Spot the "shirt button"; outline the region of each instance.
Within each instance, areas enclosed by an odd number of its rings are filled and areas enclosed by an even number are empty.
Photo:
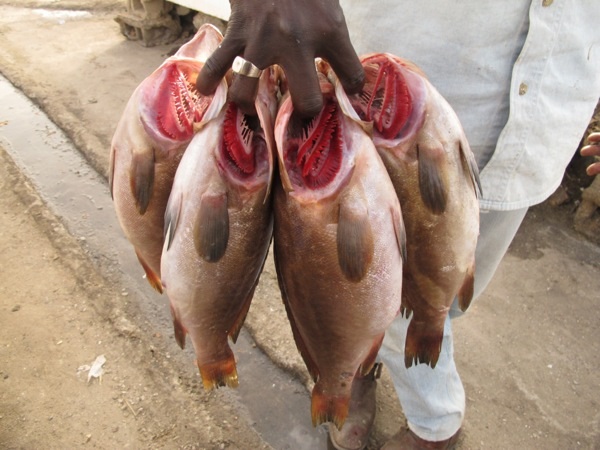
[[[519,87],[519,95],[525,95],[528,89],[528,85],[525,83],[521,83]]]
[[[542,2],[542,6],[545,7],[546,7],[550,6],[553,2],[553,0],[543,0]]]

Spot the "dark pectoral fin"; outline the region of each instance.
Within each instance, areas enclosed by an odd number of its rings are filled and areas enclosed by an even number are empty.
[[[444,181],[441,176],[441,171],[439,165],[439,159],[435,157],[438,156],[440,149],[432,149],[417,146],[418,163],[419,183],[421,197],[425,205],[435,214],[440,214],[445,211],[447,199],[447,190]]]
[[[195,222],[194,227],[194,241],[198,254],[205,260],[209,262],[217,262],[224,254],[227,246],[229,234],[229,217],[227,205],[227,195],[224,193],[217,194],[209,193],[202,194],[198,217]]]
[[[374,241],[371,227],[366,208],[360,207],[354,207],[342,204],[339,211],[337,234],[337,243],[338,259],[340,267],[346,278],[352,281],[358,282],[364,277],[373,258],[374,246]]]
[[[130,171],[130,178],[131,190],[136,202],[136,206],[140,214],[144,214],[148,207],[152,195],[154,180],[154,160],[153,153],[150,158],[148,154],[138,154],[133,155]]]

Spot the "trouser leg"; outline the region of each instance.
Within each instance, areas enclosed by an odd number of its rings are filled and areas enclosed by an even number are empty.
[[[387,331],[379,356],[388,368],[409,426],[413,432],[423,439],[434,441],[449,439],[460,427],[464,418],[465,406],[465,395],[463,386],[455,366],[453,355],[453,343],[450,317],[446,319],[441,353],[435,370],[424,364],[414,365],[408,370],[404,365],[404,352],[405,338],[409,320],[398,316]],[[480,233],[476,253],[475,292],[474,298],[480,295],[489,283],[494,273],[515,235],[525,215],[527,208],[511,211],[482,211],[480,215]],[[451,310],[452,317],[462,314],[456,305],[456,300]]]

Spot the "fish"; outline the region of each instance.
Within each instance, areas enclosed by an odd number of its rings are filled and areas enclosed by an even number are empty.
[[[117,125],[111,144],[109,171],[109,186],[117,217],[124,233],[131,244],[151,286],[162,294],[160,275],[160,259],[163,245],[164,213],[179,162],[196,129],[201,128],[205,116],[211,116],[226,103],[227,87],[224,81],[212,96],[201,96],[195,86],[196,79],[204,63],[222,41],[222,36],[218,29],[210,25],[203,25],[189,42],[185,44],[139,84],[132,94]]]
[[[355,377],[367,374],[373,367],[387,327],[399,313],[401,301],[403,255],[405,240],[401,208],[391,182],[370,137],[346,99],[346,109],[342,108],[345,93],[341,90],[336,93],[328,66],[322,61],[318,72],[325,106],[311,122],[304,122],[295,116],[290,96],[282,101],[275,124],[275,136],[279,162],[280,182],[274,184],[274,256],[279,285],[296,345],[315,383],[311,395],[311,414],[313,425],[330,422],[341,428],[347,416],[352,384]]]
[[[465,312],[472,300],[475,268],[475,251],[479,230],[479,198],[481,189],[476,161],[456,113],[416,65],[405,59],[387,53],[375,53],[360,57],[367,77],[362,92],[350,97],[350,101],[361,119],[372,125],[373,141],[386,167],[402,207],[407,239],[407,258],[404,267],[402,303],[402,315],[410,318],[405,345],[405,367],[423,363],[435,368],[441,351],[444,323],[452,303],[457,295],[459,307]]]
[[[170,304],[176,341],[182,349],[189,333],[204,388],[210,390],[223,386],[237,387],[239,383],[235,357],[228,341],[228,337],[235,343],[246,316],[265,261],[272,237],[273,223],[271,188],[274,164],[274,150],[273,127],[277,105],[277,71],[268,69],[260,77],[256,102],[257,118],[243,114],[234,103],[229,102],[197,132],[185,152],[178,167],[165,214],[165,240],[161,261],[162,282]]]

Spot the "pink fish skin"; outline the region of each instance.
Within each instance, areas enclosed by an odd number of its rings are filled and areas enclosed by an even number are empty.
[[[270,188],[273,171],[273,123],[277,106],[276,91],[276,78],[273,71],[267,69],[261,77],[256,104],[259,120],[243,115],[233,103],[229,103],[196,134],[186,151],[177,170],[165,216],[166,237],[161,264],[162,281],[170,302],[176,340],[183,349],[187,333],[190,335],[204,387],[208,390],[221,386],[237,387],[238,379],[235,358],[228,342],[228,337],[235,341],[246,316],[267,255],[273,228]]]
[[[220,86],[214,96],[202,96],[196,91],[195,82],[198,74],[207,58],[218,47],[223,37],[214,26],[206,25],[199,29],[194,38],[180,48],[175,55],[170,57],[138,86],[127,103],[112,140],[110,157],[109,184],[118,219],[126,236],[133,246],[150,284],[158,291],[163,292],[160,280],[160,259],[163,243],[164,214],[176,170],[182,155],[194,132],[194,128],[202,125],[206,114],[213,115],[215,110],[220,110],[226,99],[226,85]]]
[[[425,363],[435,368],[440,353],[445,319],[454,298],[458,295],[460,308],[464,310],[469,306],[473,293],[474,256],[479,229],[479,215],[478,196],[480,189],[477,166],[458,118],[450,106],[413,63],[389,54],[371,54],[361,58],[366,74],[366,82],[361,94],[349,98],[361,119],[372,123],[374,142],[391,178],[402,207],[407,239],[407,258],[404,270],[402,313],[412,317],[407,334],[405,349],[405,366],[409,367],[416,363]]]
[[[347,415],[352,383],[357,374],[366,374],[372,368],[386,329],[400,311],[404,233],[400,206],[390,180],[369,136],[363,129],[355,112],[350,108],[351,117],[344,113],[341,104],[345,95],[341,90],[336,96],[332,83],[321,75],[321,87],[324,97],[324,109],[312,122],[303,124],[293,117],[293,107],[289,97],[282,102],[276,121],[275,132],[282,184],[276,183],[274,189],[274,252],[279,284],[297,346],[315,383],[312,393],[312,418],[314,426],[329,420],[341,428]]]

